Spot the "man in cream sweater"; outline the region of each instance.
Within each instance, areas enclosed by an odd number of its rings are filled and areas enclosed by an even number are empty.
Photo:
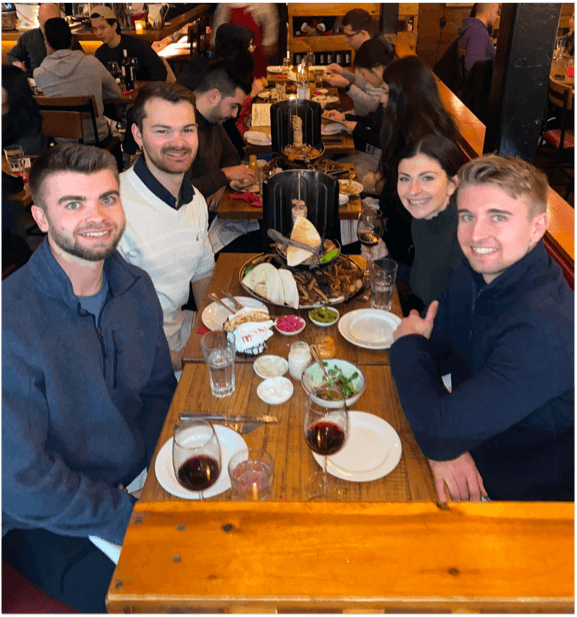
[[[182,353],[190,334],[194,313],[182,309],[188,298],[190,281],[196,306],[200,306],[214,268],[214,254],[208,238],[208,214],[205,198],[190,184],[185,175],[195,158],[199,146],[193,94],[185,88],[175,84],[156,82],[139,90],[134,106],[133,137],[143,152],[133,167],[120,175],[120,193],[126,216],[126,228],[118,249],[126,260],[146,270],[151,277],[163,309],[165,334],[168,340],[174,371],[182,370]]]

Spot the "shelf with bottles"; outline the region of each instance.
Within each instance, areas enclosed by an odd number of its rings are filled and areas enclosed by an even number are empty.
[[[378,29],[380,14],[380,3],[361,3],[351,4],[339,3],[331,4],[309,3],[288,3],[288,22],[287,42],[289,55],[293,64],[299,63],[295,60],[308,52],[315,53],[317,65],[327,65],[333,62],[337,62],[343,66],[351,66],[354,59],[354,52],[350,47],[346,38],[342,33],[342,17],[352,8],[362,8],[368,11],[374,22],[375,29]],[[338,62],[337,55],[340,55],[341,62]]]

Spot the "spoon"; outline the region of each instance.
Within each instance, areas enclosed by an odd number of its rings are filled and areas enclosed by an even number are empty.
[[[313,357],[315,360],[319,365],[327,379],[328,380],[330,380],[330,377],[327,372],[323,364],[317,349],[316,345],[312,344],[310,347]]]

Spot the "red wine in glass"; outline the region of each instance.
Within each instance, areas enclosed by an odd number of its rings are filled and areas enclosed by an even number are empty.
[[[214,458],[204,455],[198,455],[190,458],[181,465],[178,471],[178,481],[186,488],[196,491],[206,490],[216,482],[220,473],[220,465]]]
[[[327,421],[321,421],[309,426],[305,434],[305,438],[310,448],[318,454],[326,456],[333,454],[339,451],[344,444],[346,437],[345,432],[341,426]]]
[[[364,245],[368,247],[374,246],[378,243],[379,237],[377,234],[371,231],[360,231],[359,229],[358,235],[359,241]]]

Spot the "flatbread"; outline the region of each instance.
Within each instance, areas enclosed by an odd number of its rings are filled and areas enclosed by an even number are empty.
[[[299,309],[299,297],[297,285],[292,273],[289,270],[281,269],[278,271],[281,278],[284,296],[284,303],[292,308]]]
[[[315,248],[319,247],[321,243],[321,238],[318,232],[312,223],[307,218],[299,216],[296,219],[290,238],[291,239]],[[311,253],[303,249],[289,245],[287,248],[287,263],[289,267],[293,267],[302,263],[311,257]]]
[[[272,264],[266,263],[258,265],[243,278],[243,283],[257,294],[267,299],[276,304],[284,305],[284,295],[282,281],[278,270]]]

